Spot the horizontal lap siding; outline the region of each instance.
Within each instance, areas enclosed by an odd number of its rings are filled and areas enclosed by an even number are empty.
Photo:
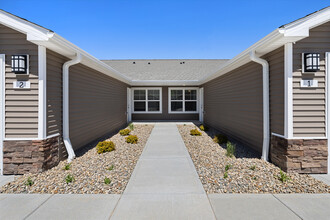
[[[46,55],[47,59],[47,135],[62,134],[62,65],[69,59],[52,51],[48,50]]]
[[[127,85],[115,79],[100,73],[81,64],[78,64],[70,67],[70,81],[69,85],[70,89],[70,108],[69,112],[70,122],[70,139],[75,150],[102,136],[112,132],[124,126],[127,121],[126,109],[127,101]]]
[[[269,96],[270,106],[270,124],[271,132],[277,134],[284,135],[284,47],[280,47],[282,48],[277,49],[263,57],[265,59],[269,62],[269,90],[270,98]]]
[[[26,40],[26,35],[9,28],[3,25],[0,25],[0,54],[5,54],[6,63],[5,74],[5,138],[36,138],[38,135],[38,49],[37,45],[31,43]],[[15,54],[29,54],[29,75],[17,75],[11,72],[11,55]],[[31,89],[13,89],[13,82],[19,80],[27,80],[31,82]]]
[[[168,111],[168,88],[170,87],[165,86],[163,87],[162,88],[162,113],[160,114],[132,114],[132,120],[174,120],[178,121],[183,120],[199,120],[199,114],[169,114]]]
[[[326,98],[325,75],[325,53],[330,51],[330,22],[329,22],[310,30],[310,36],[300,41],[296,42],[293,47],[293,133],[294,137],[326,137]],[[311,74],[302,74],[302,54],[307,52],[313,52],[320,53],[320,69],[318,72]],[[300,88],[300,81],[305,78],[313,78],[318,80],[318,88]]]
[[[217,129],[238,140],[247,144],[260,152],[262,148],[263,124],[262,88],[262,69],[260,64],[251,62],[211,81],[205,84],[204,85],[204,105],[205,115],[204,117],[205,123]]]

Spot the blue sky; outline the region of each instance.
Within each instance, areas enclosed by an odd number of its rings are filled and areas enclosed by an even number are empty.
[[[232,58],[251,45],[281,25],[292,21],[322,8],[329,6],[329,2],[324,0],[271,0],[228,1],[188,0],[138,0],[134,1],[118,0],[113,1],[89,0],[58,0],[54,1],[0,0],[0,8],[48,28],[54,31],[73,43],[100,59],[178,59],[182,58],[189,59],[211,59]]]

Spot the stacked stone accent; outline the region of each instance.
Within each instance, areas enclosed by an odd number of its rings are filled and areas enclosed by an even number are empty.
[[[49,169],[55,166],[59,163],[59,150],[60,136],[56,136],[48,139],[42,140],[33,140],[11,141],[4,141],[3,148],[3,174],[14,174],[37,173]]]
[[[276,136],[272,135],[271,142],[270,156],[272,163],[278,166],[282,169],[287,172],[310,173],[327,173],[328,157],[328,148],[326,139],[297,139],[289,140]]]

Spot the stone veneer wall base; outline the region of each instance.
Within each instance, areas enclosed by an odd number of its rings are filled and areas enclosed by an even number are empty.
[[[4,141],[3,146],[3,174],[13,174],[38,173],[46,170],[51,168],[55,166],[59,163],[60,159],[60,154],[59,156],[61,139],[60,136],[58,136],[43,140],[32,140]]]
[[[326,139],[295,139],[289,140],[276,136],[272,135],[271,139],[271,143],[270,156],[272,163],[278,166],[283,170],[287,172],[309,173],[317,173],[321,174],[323,173],[327,173],[328,157],[328,148]]]

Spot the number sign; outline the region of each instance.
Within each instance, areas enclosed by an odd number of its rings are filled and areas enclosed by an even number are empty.
[[[29,89],[30,87],[30,82],[28,81],[14,81],[13,84],[13,88],[18,89]]]

